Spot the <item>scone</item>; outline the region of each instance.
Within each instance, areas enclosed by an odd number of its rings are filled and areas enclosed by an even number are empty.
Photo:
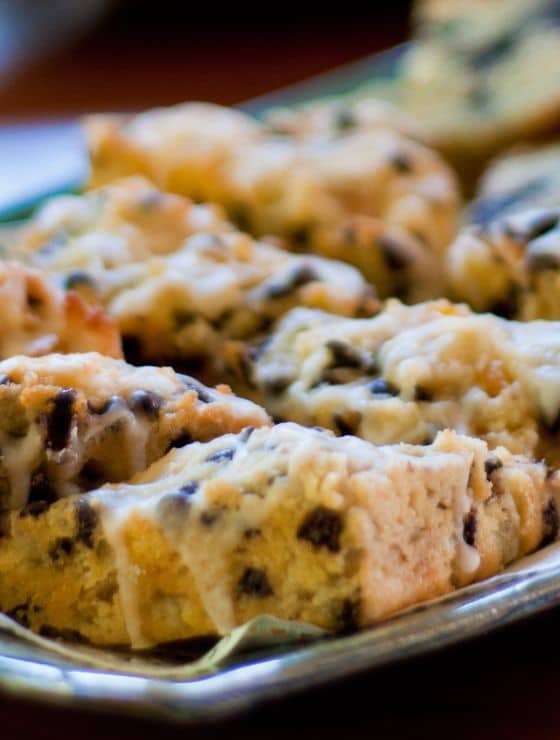
[[[537,147],[518,147],[493,161],[485,171],[478,185],[475,198],[468,210],[468,220],[473,223],[487,225],[491,222],[530,208],[541,208],[560,207],[560,142],[551,142]]]
[[[84,123],[91,156],[93,186],[107,183],[117,176],[138,173],[149,176],[160,188],[224,205],[230,218],[241,228],[259,237],[274,234],[284,238],[289,249],[316,253],[356,264],[383,296],[397,293],[408,300],[437,294],[441,286],[440,258],[455,232],[459,206],[457,188],[453,173],[435,153],[401,132],[405,124],[389,124],[389,115],[370,116],[380,123],[365,130],[345,128],[308,137],[280,136],[239,113],[215,106],[192,103],[167,109],[158,109],[135,116],[95,116]]]
[[[194,205],[184,197],[162,193],[141,178],[128,178],[82,196],[67,196],[50,201],[33,219],[16,246],[16,254],[54,275],[60,284],[102,304],[122,331],[127,358],[135,362],[171,363],[213,381],[220,378],[222,344],[227,339],[245,339],[262,333],[273,321],[295,306],[319,308],[349,316],[370,315],[377,307],[373,289],[352,266],[313,255],[296,255],[267,242],[258,242],[227,224],[216,210]]]
[[[269,423],[263,410],[249,401],[235,397],[226,386],[211,390],[190,377],[178,375],[169,368],[143,367],[137,368],[96,353],[54,354],[38,358],[18,356],[0,362],[0,512],[19,508],[34,517],[58,498],[95,488],[105,482],[126,480],[166,453],[169,448],[197,440],[208,440],[222,434]]]
[[[0,359],[22,354],[33,356],[42,355],[52,352],[84,352],[93,351],[116,358],[122,357],[120,333],[115,322],[98,306],[89,304],[73,291],[66,292],[57,288],[53,281],[36,270],[14,262],[0,260],[0,314],[2,321],[0,332]]]
[[[477,311],[490,311],[505,317],[526,320],[541,318],[560,320],[560,207],[550,207],[508,212],[503,216],[485,223],[465,227],[451,246],[447,259],[449,288],[454,298],[466,301]]]
[[[516,323],[493,316],[472,314],[467,307],[440,300],[410,307],[393,300],[375,317],[368,319],[344,319],[322,312],[296,309],[281,320],[264,343],[241,350],[243,359],[237,367],[238,380],[233,387],[260,401],[275,418],[328,428],[339,434],[354,434],[376,444],[403,442],[426,444],[433,440],[438,430],[448,428],[485,439],[490,446],[504,445],[513,452],[535,457],[546,456],[550,463],[557,465],[560,394],[560,322]],[[229,360],[235,372],[238,355],[234,347]]]
[[[489,157],[518,140],[538,138],[558,129],[557,121],[560,110],[560,84],[556,71],[560,62],[560,3],[556,0],[439,0],[417,3],[412,41],[400,60],[394,81],[374,80],[352,92],[354,99],[385,98],[416,120],[424,139],[454,163],[467,186],[471,187]]]
[[[490,454],[484,442],[444,431],[429,448],[401,445],[378,448],[354,437],[336,438],[325,432],[284,424],[177,449],[130,481],[61,500],[39,515],[12,512],[0,545],[0,608],[27,626],[47,636],[61,635],[102,645],[125,645],[139,648],[200,635],[222,635],[260,613],[306,621],[332,631],[364,627],[400,609],[496,573],[512,560],[556,538],[557,529],[556,485],[543,464],[516,457],[501,448]]]

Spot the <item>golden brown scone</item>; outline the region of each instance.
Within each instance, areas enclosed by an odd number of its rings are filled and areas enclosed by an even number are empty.
[[[265,331],[271,322],[296,305],[319,308],[349,316],[370,315],[377,307],[373,289],[353,266],[312,255],[296,255],[267,242],[259,242],[233,228],[210,207],[196,206],[182,196],[163,194],[142,178],[128,178],[84,195],[55,198],[40,211],[22,235],[16,253],[54,275],[61,285],[102,303],[122,332],[128,359],[138,362],[170,363],[214,379],[220,379],[223,341],[253,337]]]
[[[166,453],[170,447],[185,444],[193,440],[207,440],[224,433],[237,431],[249,425],[258,426],[269,423],[266,413],[251,402],[234,396],[227,387],[208,388],[192,378],[177,374],[169,368],[137,367],[94,353],[64,355],[54,354],[38,358],[18,356],[0,362],[0,510],[27,508],[32,516],[57,498],[95,488],[105,482],[126,480]]]
[[[273,234],[284,238],[289,249],[312,252],[356,264],[383,296],[398,293],[408,300],[437,295],[441,288],[441,257],[456,230],[459,202],[454,174],[436,153],[402,133],[403,123],[388,124],[389,115],[370,116],[381,123],[365,130],[345,128],[308,137],[279,136],[240,113],[215,106],[196,103],[149,111],[136,116],[96,116],[84,122],[92,163],[92,186],[100,185],[133,171],[149,176],[159,187],[199,199],[221,203],[238,226],[259,237]]]
[[[280,320],[264,343],[247,348],[237,369],[237,348],[233,348],[227,359],[238,377],[232,384],[238,391],[260,401],[275,418],[329,428],[339,434],[354,434],[377,444],[404,442],[420,444],[432,441],[438,430],[448,428],[485,439],[491,448],[500,445],[533,458],[545,456],[551,465],[558,465],[558,434],[560,423],[560,322],[517,323],[488,314],[475,315],[465,306],[441,300],[408,307],[392,299],[377,316],[367,319],[346,319],[318,311],[296,309]]]
[[[80,638],[102,645],[131,645],[134,649],[200,635],[222,635],[259,614],[306,621],[330,630],[353,629],[370,624],[396,611],[498,572],[508,563],[556,537],[558,526],[554,481],[548,478],[543,464],[516,457],[501,448],[490,454],[484,442],[443,431],[430,447],[396,446],[379,448],[353,437],[336,438],[325,432],[284,424],[177,449],[130,481],[59,501],[38,515],[13,512],[0,543],[0,608],[22,623],[43,634]]]
[[[490,311],[505,317],[524,320],[543,319],[560,320],[560,207],[545,208],[530,208],[525,210],[506,212],[504,216],[486,222],[465,227],[452,244],[447,259],[447,266],[451,294],[457,299],[467,301],[476,311]]]
[[[55,352],[84,352],[93,351],[116,358],[122,357],[120,333],[115,322],[98,306],[89,304],[73,291],[66,293],[55,286],[54,281],[36,270],[14,262],[0,261],[0,311],[2,326],[0,332],[0,359],[20,354],[35,356]]]

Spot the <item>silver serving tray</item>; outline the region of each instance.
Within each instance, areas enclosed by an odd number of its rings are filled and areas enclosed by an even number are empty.
[[[524,560],[500,575],[456,592],[448,597],[419,606],[358,634],[342,637],[328,637],[306,647],[288,647],[255,653],[233,659],[231,664],[193,680],[183,681],[145,677],[119,672],[100,671],[60,657],[11,635],[0,633],[0,688],[19,697],[70,706],[189,722],[214,720],[243,711],[271,698],[277,698],[438,649],[496,629],[560,604],[560,544],[555,544]]]

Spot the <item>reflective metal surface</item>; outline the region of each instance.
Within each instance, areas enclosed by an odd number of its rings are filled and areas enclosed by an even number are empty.
[[[269,698],[283,696],[366,670],[376,669],[390,663],[459,642],[539,612],[560,603],[560,545],[553,545],[501,575],[470,587],[441,600],[423,605],[393,618],[369,630],[348,637],[331,637],[302,648],[291,649],[280,655],[252,655],[234,659],[233,663],[215,673],[190,681],[178,681],[149,678],[89,669],[27,644],[9,635],[0,634],[0,688],[20,696],[75,706],[152,716],[185,722],[211,720],[241,711]]]

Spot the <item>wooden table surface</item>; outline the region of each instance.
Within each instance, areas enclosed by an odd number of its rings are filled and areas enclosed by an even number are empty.
[[[560,609],[466,644],[287,699],[279,698],[242,717],[210,726],[184,727],[43,706],[0,696],[0,731],[5,739],[64,740],[153,736],[159,739],[184,737],[309,738],[476,738],[523,738],[540,739],[560,737],[560,680],[557,651]],[[73,48],[22,71],[0,90],[0,119],[31,119],[72,114],[95,109],[134,109],[188,99],[206,99],[225,104],[243,100],[393,44],[404,39],[406,2],[393,2],[388,10],[347,8],[343,17],[323,6],[321,16],[312,15],[322,7],[303,4],[304,11],[264,8],[249,19],[240,18],[234,8],[218,21],[209,8],[183,21],[164,1],[156,18],[148,15],[154,4],[140,1],[123,7],[105,26]]]

